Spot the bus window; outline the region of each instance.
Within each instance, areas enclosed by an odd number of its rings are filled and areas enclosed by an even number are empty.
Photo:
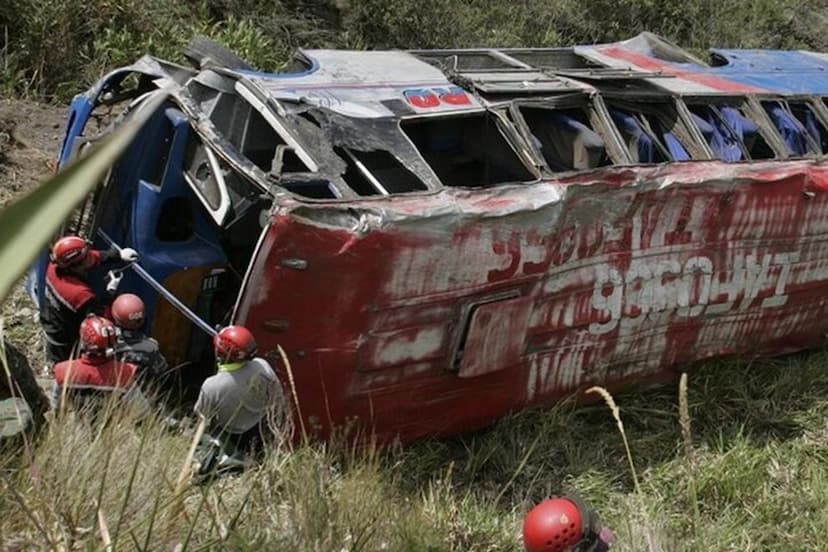
[[[729,105],[692,105],[688,106],[699,129],[718,159],[726,161],[736,161],[756,159],[771,159],[775,157],[775,153],[760,132],[759,126],[740,109]]]

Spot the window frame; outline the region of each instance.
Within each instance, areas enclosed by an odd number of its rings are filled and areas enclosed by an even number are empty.
[[[531,153],[522,147],[526,142],[520,132],[506,116],[509,107],[491,106],[478,109],[471,109],[460,112],[456,111],[423,115],[404,116],[398,119],[398,127],[403,138],[416,154],[418,159],[430,172],[443,189],[459,188],[464,189],[484,189],[511,184],[529,184],[537,181],[544,176],[539,170],[539,166]],[[459,186],[446,184],[431,165],[409,135],[403,129],[404,123],[434,120],[441,120],[468,118],[480,115],[484,116],[491,115],[495,120],[495,126],[503,139],[515,156],[518,161],[532,178],[528,180],[518,180],[495,184],[490,186]],[[515,102],[509,102],[510,106]],[[422,191],[417,193],[426,193]]]
[[[755,98],[764,111],[764,103],[769,103],[776,102],[781,103],[786,110],[806,132],[806,140],[809,144],[809,147],[816,146],[816,150],[804,156],[788,154],[788,158],[797,159],[808,159],[828,155],[828,147],[823,154],[820,144],[813,141],[813,137],[809,134],[801,121],[795,116],[790,108],[790,104],[801,104],[810,108],[825,131],[828,135],[828,106],[824,103],[828,101],[828,97],[808,95],[800,95],[782,96],[776,95],[770,96],[762,95]],[[781,135],[778,129],[773,125],[776,132]]]
[[[196,183],[187,166],[182,167],[182,176],[190,188],[219,227],[224,223],[231,206],[230,195],[220,166],[216,155],[211,148],[207,146],[201,136],[200,136],[191,125],[187,147],[189,148],[191,139],[197,141],[196,148],[203,148],[206,154],[206,160],[214,178],[219,191],[219,205],[214,208]]]
[[[711,160],[717,160],[730,163],[749,162],[757,162],[788,159],[787,148],[781,136],[756,96],[725,96],[717,95],[715,96],[689,96],[681,99],[690,115],[689,120],[694,132],[698,133],[711,156]],[[742,149],[744,158],[737,161],[728,161],[720,159],[710,145],[704,138],[701,130],[692,118],[692,106],[715,107],[730,107],[735,108],[757,125],[759,134],[774,153],[774,157],[766,159],[754,159],[745,148],[744,142],[740,140],[740,149]]]
[[[532,150],[534,160],[542,170],[544,178],[556,178],[563,174],[603,169],[615,166],[632,164],[632,160],[620,134],[612,121],[607,108],[601,96],[597,93],[587,94],[576,92],[549,97],[516,99],[510,102],[509,113],[522,141]],[[597,133],[603,141],[610,164],[589,169],[572,169],[568,171],[556,171],[549,166],[542,152],[532,140],[532,132],[521,111],[521,107],[545,109],[552,111],[582,109],[593,131]]]
[[[630,164],[647,165],[656,165],[664,163],[677,163],[701,160],[709,160],[714,158],[710,149],[700,132],[692,122],[692,116],[684,104],[671,95],[655,96],[635,96],[620,94],[603,94],[603,100],[609,113],[610,107],[632,112],[646,113],[657,118],[665,128],[669,127],[665,123],[668,119],[668,115],[660,112],[663,108],[670,108],[676,117],[670,130],[690,155],[690,160],[686,161],[671,160],[660,163],[635,163],[630,152]],[[628,150],[623,134],[610,115],[610,121],[624,144],[624,148]]]

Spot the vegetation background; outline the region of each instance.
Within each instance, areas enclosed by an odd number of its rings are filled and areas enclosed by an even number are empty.
[[[828,13],[826,0],[271,0],[189,0],[181,3],[164,0],[123,1],[115,0],[3,0],[0,4],[0,89],[8,95],[63,103],[109,69],[129,63],[148,52],[170,60],[182,59],[179,53],[194,34],[202,33],[220,40],[261,69],[277,70],[297,47],[380,48],[420,48],[494,46],[551,46],[621,40],[646,30],[660,34],[686,48],[701,51],[714,47],[828,49]]]
[[[567,402],[547,411],[522,413],[476,434],[380,452],[337,445],[309,444],[290,451],[274,448],[259,469],[200,488],[178,484],[180,467],[186,463],[190,430],[168,431],[155,419],[135,427],[128,414],[95,432],[69,415],[54,420],[34,443],[0,454],[0,549],[271,550],[297,551],[419,550],[519,551],[522,515],[535,503],[550,494],[577,491],[596,507],[619,536],[618,550],[815,550],[828,549],[828,354],[818,351],[777,360],[712,362],[691,370],[686,391],[668,385],[617,396],[636,470],[631,473],[615,421],[603,405],[578,408]],[[123,2],[115,0],[4,0],[0,1],[0,96],[61,104],[110,69],[148,52],[177,61],[183,46],[197,32],[218,39],[260,68],[278,70],[295,47],[402,48],[495,46],[548,46],[618,40],[648,29],[700,54],[709,47],[804,48],[828,52],[828,3],[824,0],[477,0],[284,0],[280,1],[220,0]],[[51,110],[31,104],[16,118],[17,131],[0,129],[0,174],[18,174],[23,131],[38,127]],[[6,334],[37,360],[37,330],[19,292],[2,311],[14,323]],[[0,179],[16,193],[35,183]],[[56,147],[55,140],[42,140],[44,147]]]

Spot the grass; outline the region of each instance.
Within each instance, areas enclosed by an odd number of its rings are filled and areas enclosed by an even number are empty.
[[[711,362],[691,374],[683,394],[673,385],[615,395],[623,425],[602,404],[579,408],[565,402],[549,410],[521,413],[476,434],[383,451],[322,444],[271,450],[257,469],[201,487],[178,486],[179,473],[187,456],[193,428],[171,433],[156,419],[136,425],[127,413],[97,432],[70,415],[53,419],[29,449],[0,452],[0,550],[52,549],[349,551],[520,550],[520,523],[527,509],[547,495],[575,491],[588,500],[618,535],[618,551],[823,550],[828,527],[828,352],[818,352],[775,360]],[[0,13],[0,94],[64,101],[113,66],[130,62],[145,51],[173,58],[192,33],[203,32],[224,42],[261,67],[276,69],[294,46],[416,47],[552,45],[624,38],[644,29],[659,32],[693,50],[713,46],[826,48],[824,9],[816,0],[743,2],[624,1],[548,2],[425,3],[412,1],[278,2],[265,8],[256,2],[216,0],[179,6],[155,1],[135,7],[106,2],[12,0]],[[5,305],[7,337],[30,353],[40,355],[39,334],[31,329],[34,316],[18,288]],[[31,364],[40,368],[43,358],[36,355]]]
[[[114,548],[131,550],[182,549],[291,550],[458,550],[519,551],[521,518],[534,503],[551,494],[575,490],[590,502],[618,535],[618,550],[822,550],[828,527],[828,373],[824,368],[828,353],[818,352],[773,360],[709,363],[690,375],[681,415],[676,385],[616,395],[640,488],[638,492],[616,421],[603,404],[585,407],[563,403],[549,410],[520,413],[476,434],[382,451],[318,444],[271,450],[258,469],[200,487],[186,485],[178,497],[175,484],[191,439],[192,428],[171,433],[153,419],[136,426],[127,414],[97,433],[69,414],[51,422],[29,454],[0,455],[0,550],[19,550],[35,548],[97,549],[110,542]]]

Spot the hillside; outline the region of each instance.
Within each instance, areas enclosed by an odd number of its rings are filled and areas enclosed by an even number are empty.
[[[127,416],[96,433],[70,417],[54,420],[38,441],[22,452],[0,455],[0,550],[107,548],[135,550],[519,551],[522,515],[536,502],[551,494],[576,491],[589,501],[619,536],[618,551],[824,550],[828,528],[828,352],[818,351],[769,360],[739,359],[705,364],[690,371],[686,415],[679,414],[678,385],[632,390],[617,397],[633,457],[635,476],[631,473],[616,423],[604,404],[576,408],[570,403],[514,416],[476,434],[382,451],[310,443],[291,450],[275,445],[260,468],[209,486],[176,486],[193,428],[170,430],[154,419],[136,427]],[[0,168],[0,206],[51,174],[63,131],[66,100],[104,72],[147,51],[177,60],[181,46],[197,31],[219,39],[262,68],[277,69],[294,47],[338,46],[352,48],[551,45],[612,40],[650,29],[696,51],[716,46],[808,48],[828,52],[825,1],[640,0],[474,1],[284,0],[267,4],[246,0],[202,0],[181,5],[153,0],[134,6],[97,0],[44,2],[9,0],[0,5],[0,28],[8,30],[0,57]],[[39,368],[44,364],[34,306],[20,288],[2,305],[2,332]]]

